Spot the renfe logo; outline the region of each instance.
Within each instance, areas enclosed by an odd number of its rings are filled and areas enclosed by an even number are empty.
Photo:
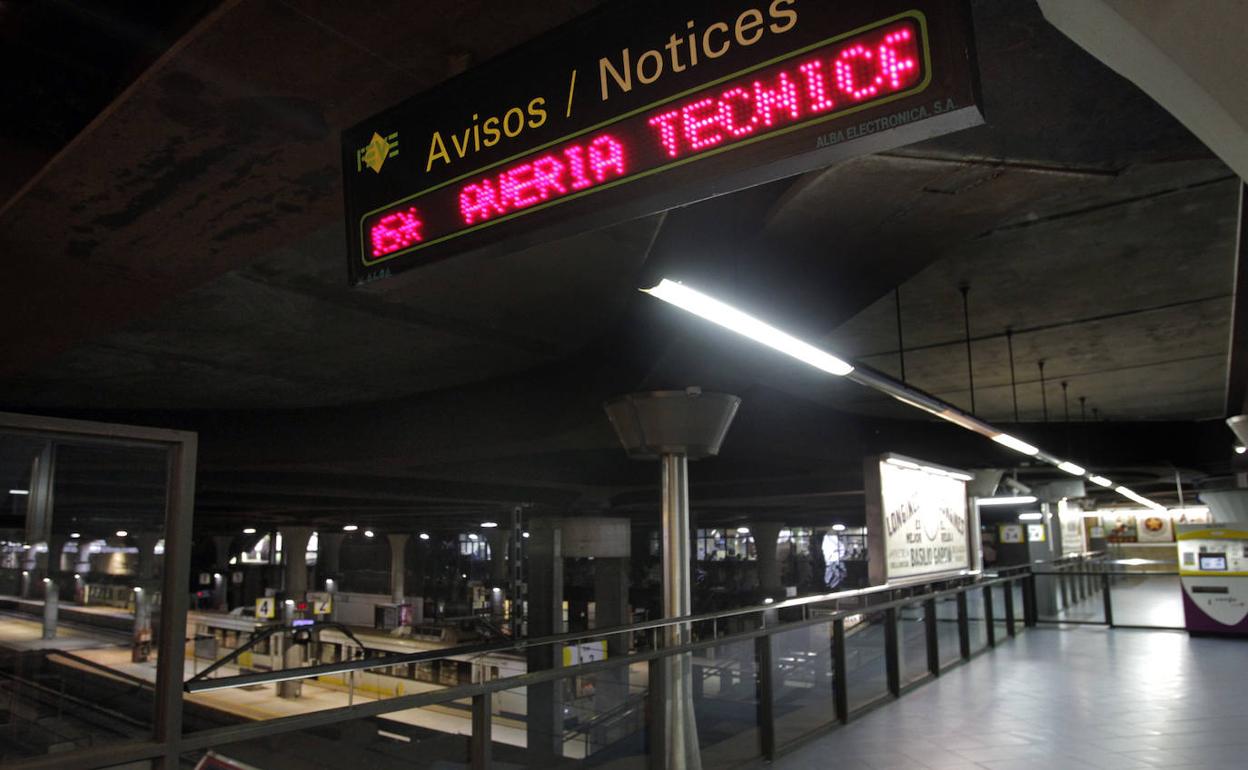
[[[919,21],[908,17],[769,66],[684,99],[672,100],[627,116],[600,131],[562,143],[454,184],[435,188],[365,216],[361,223],[366,265],[560,203],[797,128],[830,119],[891,96],[920,89],[924,81],[924,42]]]

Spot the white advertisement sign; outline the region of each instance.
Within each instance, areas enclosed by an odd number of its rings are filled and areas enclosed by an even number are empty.
[[[878,527],[878,536],[872,540],[881,545],[884,559],[884,579],[888,581],[907,580],[969,570],[968,515],[965,474],[895,457],[888,457],[878,463],[880,514],[878,522],[870,522]]]
[[[1058,512],[1062,535],[1061,546],[1063,555],[1073,555],[1085,552],[1083,511],[1079,505],[1070,503],[1063,499],[1058,504]]]

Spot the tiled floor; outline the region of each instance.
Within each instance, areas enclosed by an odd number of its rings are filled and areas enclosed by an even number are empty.
[[[772,767],[785,769],[843,767],[880,768],[988,768],[992,770],[1029,770],[1041,768],[1165,768],[1169,770],[1248,769],[1248,640],[1192,638],[1181,632],[1089,628],[1065,629],[1035,629],[837,730],[777,760]]]

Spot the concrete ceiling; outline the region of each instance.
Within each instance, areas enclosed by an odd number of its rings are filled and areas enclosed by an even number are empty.
[[[595,2],[515,2],[504,13],[484,2],[428,2],[417,15],[398,1],[348,5],[317,0],[233,0],[210,9],[0,208],[0,241],[9,267],[0,294],[8,319],[0,334],[0,406],[15,411],[71,413],[197,428],[205,440],[200,510],[219,516],[328,517],[372,509],[378,516],[451,515],[524,501],[568,509],[598,501],[646,507],[652,469],[626,463],[598,406],[616,391],[694,383],[741,393],[747,401],[726,456],[704,481],[750,480],[769,492],[725,491],[738,508],[829,511],[827,500],[860,488],[858,457],[882,434],[942,452],[950,440],[895,403],[850,384],[835,384],[663,308],[634,290],[662,273],[697,280],[876,369],[900,375],[894,289],[900,289],[907,381],[969,408],[960,285],[968,284],[976,412],[993,421],[1014,421],[1005,331],[1012,328],[1020,421],[1043,422],[1037,362],[1044,359],[1049,420],[1062,416],[1062,381],[1073,413],[1080,397],[1103,419],[1192,422],[1223,415],[1238,186],[1225,166],[1148,98],[1060,36],[1027,0],[974,3],[987,126],[675,211],[492,259],[464,257],[421,269],[418,281],[347,289],[337,137],[343,127],[444,79],[467,59],[482,61],[592,7]],[[1149,455],[1103,452],[1104,467],[1149,468],[1175,459],[1161,443]],[[959,460],[972,466],[1011,462],[970,436]],[[1224,471],[1228,461],[1203,449],[1176,458],[1206,472]],[[864,436],[839,448],[829,431]]]

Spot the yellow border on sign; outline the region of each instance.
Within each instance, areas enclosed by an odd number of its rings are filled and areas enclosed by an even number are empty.
[[[700,85],[551,141],[450,179],[367,212],[360,217],[359,228],[362,266],[372,267],[410,253],[534,212],[634,181],[731,150],[876,107],[923,92],[932,80],[931,53],[925,14],[915,9],[848,31]],[[924,79],[911,89],[874,101],[824,115],[771,132],[720,147],[559,198],[537,206],[529,207],[373,260],[364,259],[366,250],[364,223],[371,216],[518,159],[633,117],[654,108],[822,47],[905,18],[915,19],[920,26],[923,43]]]
[[[1229,528],[1210,528],[1180,533],[1177,534],[1177,540],[1197,540],[1201,539],[1224,540],[1248,540],[1248,531]]]

